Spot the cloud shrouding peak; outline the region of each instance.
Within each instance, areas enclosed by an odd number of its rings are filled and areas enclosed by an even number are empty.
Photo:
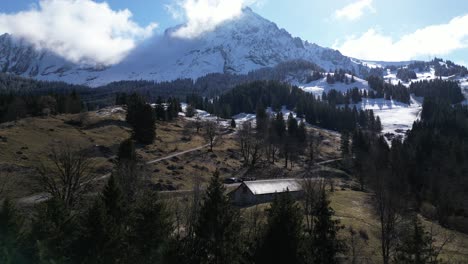
[[[217,26],[225,21],[236,18],[242,14],[242,9],[246,6],[255,3],[257,0],[178,0],[175,5],[170,5],[166,6],[168,11],[172,14],[174,18],[178,19],[182,18],[186,20],[185,24],[173,33],[173,36],[181,38],[194,38],[199,36],[203,33],[215,29]]]
[[[137,42],[151,36],[157,26],[154,22],[145,27],[141,27],[131,20],[132,14],[128,9],[116,11],[112,10],[107,3],[97,3],[91,0],[40,0],[39,7],[13,14],[0,13],[0,33],[9,33],[16,37],[24,38],[38,49],[47,49],[75,63],[88,64],[98,64],[111,65],[119,62],[135,47]]]
[[[453,18],[448,24],[433,25],[417,30],[414,32],[403,36],[399,39],[395,40],[391,37],[380,33],[373,29],[370,29],[359,37],[354,36],[350,37],[342,43],[335,43],[334,48],[339,50],[346,55],[361,59],[370,60],[376,60],[399,61],[415,59],[427,56],[437,56],[446,55],[456,50],[468,48],[468,14]]]
[[[334,16],[338,19],[342,19],[353,20],[359,19],[367,11],[374,13],[376,12],[375,8],[372,6],[373,2],[373,0],[358,0],[358,1],[350,4],[336,11],[335,12]]]

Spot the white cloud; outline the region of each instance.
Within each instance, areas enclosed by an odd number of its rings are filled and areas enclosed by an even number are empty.
[[[24,38],[39,49],[47,49],[75,63],[108,65],[118,63],[135,47],[137,42],[151,36],[158,24],[152,23],[145,27],[141,27],[132,20],[132,14],[128,9],[116,11],[112,10],[107,3],[97,3],[91,0],[40,0],[38,7],[33,7],[29,10],[11,14],[0,13],[0,33],[9,33],[14,36]]]
[[[360,0],[358,1],[350,4],[346,6],[341,9],[335,11],[335,18],[340,19],[355,20],[359,18],[364,15],[364,12],[367,11],[374,13],[376,12],[375,8],[372,6],[373,2],[373,0]]]
[[[453,18],[448,24],[433,25],[420,29],[412,33],[403,36],[399,39],[395,40],[391,37],[378,32],[374,29],[370,29],[359,37],[353,36],[349,37],[342,43],[336,42],[332,48],[340,50],[343,54],[361,59],[372,60],[388,60],[392,61],[407,60],[418,58],[425,56],[437,56],[446,55],[456,50],[468,48],[468,14],[463,16]]]
[[[174,36],[182,38],[193,38],[198,36],[205,32],[213,30],[217,26],[225,21],[236,18],[242,14],[242,9],[246,6],[255,3],[257,0],[178,0],[175,5],[166,6],[166,9],[177,19],[184,17],[187,22],[183,26],[173,33]]]

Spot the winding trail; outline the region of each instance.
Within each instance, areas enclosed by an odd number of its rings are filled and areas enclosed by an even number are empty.
[[[44,202],[50,199],[51,197],[52,196],[48,193],[39,193],[20,198],[17,199],[17,202],[21,204],[30,205],[39,203]],[[146,164],[152,164],[173,158],[179,156],[201,150],[210,146],[210,143],[194,148],[179,152],[171,154],[168,155],[163,157],[146,162]],[[90,181],[99,181],[107,179],[111,176],[111,172],[101,176],[93,179]]]

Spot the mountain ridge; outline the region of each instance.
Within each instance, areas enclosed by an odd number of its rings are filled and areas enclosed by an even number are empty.
[[[257,14],[249,8],[244,8],[242,13],[239,17],[224,22],[211,31],[203,33],[199,36],[191,39],[178,38],[173,35],[182,25],[166,29],[163,35],[155,36],[139,46],[128,55],[122,62],[111,66],[95,65],[81,65],[72,63],[56,55],[52,51],[36,49],[25,40],[16,38],[8,34],[0,35],[0,70],[3,72],[36,79],[50,81],[63,81],[68,83],[86,85],[95,87],[122,80],[143,80],[168,81],[187,78],[196,79],[211,73],[244,74],[264,68],[273,68],[283,62],[302,60],[316,64],[326,71],[331,70],[342,69],[352,72],[361,77],[365,77],[373,67],[372,63],[345,56],[336,50],[305,41],[298,37],[293,37],[289,32]],[[406,62],[383,62],[387,65],[404,65]]]
[[[284,29],[279,28],[276,24],[258,15],[249,8],[245,8],[239,17],[223,23],[213,30],[192,39],[183,39],[175,37],[171,34],[183,25],[167,29],[163,35],[154,37],[138,47],[121,62],[115,65],[105,67],[101,66],[80,65],[69,62],[47,50],[38,50],[26,41],[7,34],[0,36],[0,69],[4,72],[40,80],[63,81],[70,83],[97,86],[120,80],[145,80],[166,81],[182,78],[190,78],[195,79],[210,73],[246,74],[251,71],[267,67],[273,67],[283,62],[301,59],[315,63],[327,70],[340,68],[359,71],[359,64],[348,57],[344,56],[338,51],[329,48],[325,48],[293,36]]]

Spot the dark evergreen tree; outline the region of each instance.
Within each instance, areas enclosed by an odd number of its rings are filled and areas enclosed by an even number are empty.
[[[340,263],[336,257],[337,255],[346,251],[346,246],[344,242],[338,238],[338,231],[344,227],[340,225],[339,220],[333,220],[334,211],[329,205],[329,203],[326,191],[323,186],[320,191],[319,199],[316,204],[314,212],[315,214],[313,221],[313,228],[310,234],[308,245],[308,258],[311,263]]]
[[[123,262],[128,256],[128,249],[126,245],[126,239],[128,227],[129,205],[125,202],[123,193],[118,183],[112,175],[111,175],[101,195],[87,212],[82,220],[80,235],[78,240],[76,253],[75,257],[79,263],[116,263]]]
[[[432,237],[424,228],[417,216],[413,216],[407,230],[404,230],[402,239],[400,243],[396,246],[394,260],[396,263],[409,264],[424,264],[429,263],[434,264],[438,263],[437,257],[438,253],[433,245],[434,241]]]
[[[207,263],[220,264],[239,263],[241,254],[240,253],[241,245],[240,236],[241,220],[238,211],[232,207],[228,197],[225,194],[225,188],[219,178],[219,172],[215,171],[208,187],[201,207],[199,216],[194,228],[195,234],[195,250],[193,253],[194,259],[192,263]]]
[[[196,110],[192,105],[187,105],[185,115],[190,118],[195,116]]]
[[[135,93],[133,93],[128,97],[127,102],[127,109],[126,120],[130,125],[134,126],[136,123],[136,121],[141,110],[145,103],[142,97]]]
[[[230,127],[232,128],[236,128],[236,123],[233,117],[231,120]]]
[[[260,102],[257,106],[256,111],[256,129],[259,135],[261,136],[265,135],[267,127],[268,121],[268,116],[266,112],[265,108]]]
[[[27,237],[27,242],[26,249],[28,257],[32,263],[64,263],[69,257],[73,255],[73,244],[77,235],[77,225],[74,218],[64,205],[62,200],[52,198],[39,206],[31,224],[31,229]]]
[[[155,192],[147,190],[139,198],[136,204],[131,217],[128,237],[129,251],[130,259],[132,263],[149,263],[161,263],[164,248],[168,241],[172,231],[172,225],[169,213],[166,207]]]
[[[297,139],[299,144],[303,147],[305,147],[307,139],[307,132],[305,124],[305,122],[301,121],[299,124],[299,126],[297,132]]]
[[[135,148],[134,144],[132,139],[126,139],[120,143],[117,156],[118,161],[121,162],[135,161],[137,160]]]
[[[141,110],[137,112],[137,115],[134,122],[133,129],[133,138],[139,142],[145,144],[152,144],[156,136],[156,130],[155,118],[153,110],[151,106],[146,104],[141,107]]]
[[[293,200],[289,192],[277,195],[276,196],[268,212],[267,219],[267,223],[263,237],[259,241],[259,245],[256,252],[256,263],[260,264],[267,263],[289,263],[293,264],[302,262],[302,257],[300,251],[303,240],[303,231],[302,220],[303,216],[300,208]]]
[[[350,143],[349,134],[346,132],[342,132],[341,135],[341,140],[340,149],[343,157],[348,157],[350,153]]]
[[[136,153],[134,144],[132,139],[126,139],[120,144],[117,157],[117,162],[113,171],[112,174],[121,187],[127,202],[134,202],[136,194],[138,190],[141,186],[143,176],[139,167],[138,161]]]
[[[26,263],[21,251],[21,245],[20,240],[21,236],[22,220],[19,216],[16,209],[9,199],[5,199],[3,202],[2,207],[0,211],[0,262],[5,264]]]

